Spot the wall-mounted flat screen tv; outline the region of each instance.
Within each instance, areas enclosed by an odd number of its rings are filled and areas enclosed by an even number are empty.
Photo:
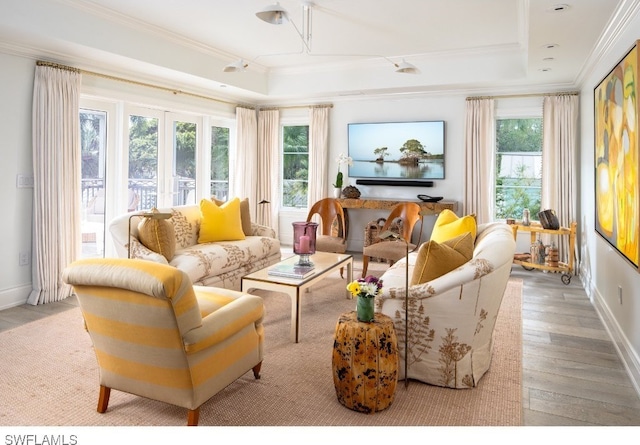
[[[417,121],[415,122],[348,123],[348,153],[354,164],[348,168],[349,177],[356,178],[370,178],[423,180],[444,179],[445,175],[444,155],[445,141],[445,121]]]

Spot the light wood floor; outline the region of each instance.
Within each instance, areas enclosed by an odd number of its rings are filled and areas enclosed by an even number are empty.
[[[559,274],[523,270],[519,265],[512,268],[512,277],[522,278],[524,282],[523,311],[523,403],[524,425],[533,426],[640,425],[640,399],[629,378],[599,318],[588,299],[577,277],[573,277],[569,285],[563,285]],[[11,329],[21,325],[77,306],[77,300],[70,298],[61,302],[39,306],[25,305],[0,311],[0,331]]]

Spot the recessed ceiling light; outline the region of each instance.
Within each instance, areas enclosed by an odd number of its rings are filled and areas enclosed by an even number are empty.
[[[542,59],[542,60],[546,62],[550,62],[555,61],[555,58],[553,57],[546,57]]]
[[[555,13],[556,12],[562,12],[566,11],[571,7],[567,4],[556,4],[547,9],[547,12]]]
[[[546,49],[553,49],[558,47],[560,45],[553,43],[549,43],[542,46],[542,47]]]
[[[548,72],[552,70],[551,68],[547,67],[539,69],[539,71],[544,72]]]

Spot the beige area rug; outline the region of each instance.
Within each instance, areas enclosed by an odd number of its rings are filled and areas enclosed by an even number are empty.
[[[290,299],[283,294],[263,293],[267,310],[265,321],[266,350],[260,380],[255,380],[250,372],[215,396],[201,407],[200,426],[338,426],[361,425],[392,426],[483,426],[513,426],[522,424],[522,364],[521,319],[522,284],[521,280],[510,280],[497,321],[495,348],[491,367],[476,389],[447,389],[411,381],[407,389],[399,381],[394,403],[387,410],[369,415],[349,410],[338,402],[333,384],[331,358],[335,325],[340,314],[355,309],[354,302],[345,298],[344,288],[346,283],[337,272],[304,296],[302,315],[302,337],[299,344],[289,341],[290,317]],[[0,334],[2,357],[0,368],[0,426],[87,426],[158,425],[177,426],[186,424],[186,410],[113,390],[107,414],[97,414],[98,372],[89,337],[83,329],[79,309],[75,308]],[[374,265],[370,273],[379,275],[384,265]]]

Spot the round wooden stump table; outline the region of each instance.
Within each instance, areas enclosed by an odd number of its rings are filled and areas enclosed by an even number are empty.
[[[338,401],[346,407],[359,412],[372,413],[384,410],[391,405],[394,399],[398,376],[398,360],[397,340],[392,320],[387,316],[376,312],[373,323],[359,322],[355,311],[341,314],[336,326],[332,359],[333,379]]]

